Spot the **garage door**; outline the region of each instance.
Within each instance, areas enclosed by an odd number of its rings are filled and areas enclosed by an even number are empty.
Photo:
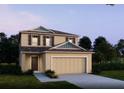
[[[76,74],[80,73],[84,73],[86,69],[86,61],[85,63],[86,58],[78,57],[53,57],[52,60],[52,69],[58,74],[71,74],[78,73]]]

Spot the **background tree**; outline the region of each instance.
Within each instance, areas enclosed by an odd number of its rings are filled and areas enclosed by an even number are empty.
[[[96,51],[94,55],[93,53],[93,63],[97,63],[101,64],[104,59],[105,61],[104,54],[98,51],[97,52]]]
[[[19,44],[18,35],[13,35],[8,38],[7,37],[5,33],[1,32],[0,35],[0,63],[18,63],[19,48],[18,46]]]
[[[120,57],[124,56],[124,55],[121,55],[124,54],[124,39],[120,39],[116,45],[115,46],[116,51],[118,55],[118,57]],[[121,51],[122,53],[122,54],[120,53]]]
[[[94,61],[102,63],[100,62],[107,62],[113,60],[116,56],[116,50],[114,48],[104,37],[101,36],[99,37],[96,39],[95,38],[94,47],[95,54],[93,56]]]
[[[4,32],[0,32],[0,43],[7,39],[6,34]]]
[[[7,48],[6,50],[7,42],[7,38],[5,33],[1,32],[0,33],[0,63],[5,62],[7,52],[6,54],[6,52]]]
[[[79,43],[79,47],[80,46],[88,50],[92,48],[91,42],[92,43],[89,37],[85,36],[84,36],[80,39]]]
[[[120,39],[117,45],[117,49],[120,49],[124,48],[124,39]]]
[[[8,43],[9,41],[10,47],[9,45],[10,51],[9,49],[10,53],[9,53],[11,60],[10,58],[10,63],[14,63],[18,64],[19,59],[18,61],[19,57],[19,35],[18,34],[16,35],[11,35],[8,39]]]

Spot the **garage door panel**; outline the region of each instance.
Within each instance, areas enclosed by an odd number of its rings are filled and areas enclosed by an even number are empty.
[[[85,62],[83,58],[79,57],[53,57],[52,60],[52,66],[53,64],[52,69],[58,74],[67,74],[80,73],[84,73],[85,71]]]

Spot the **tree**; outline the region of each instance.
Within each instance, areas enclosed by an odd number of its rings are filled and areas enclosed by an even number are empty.
[[[124,39],[120,39],[116,45],[115,46],[116,50],[118,54],[118,56],[123,56],[120,54],[120,50],[124,55],[124,50],[123,52],[124,48]]]
[[[93,55],[95,61],[98,62],[98,61],[101,62],[99,61],[107,62],[112,60],[116,57],[117,53],[116,55],[116,50],[114,48],[104,37],[101,36],[99,37],[96,39],[95,38],[94,46],[94,50],[95,52],[94,57]]]
[[[117,49],[120,49],[124,48],[124,39],[120,39],[117,45]]]
[[[4,32],[0,32],[0,42],[1,42],[6,39],[7,39],[6,34]]]
[[[79,43],[79,47],[80,46],[88,50],[91,49],[92,45],[91,47],[91,43],[92,43],[89,37],[85,36],[84,36],[80,39]]]
[[[8,38],[7,38],[5,33],[0,33],[0,41],[1,39],[0,46],[0,63],[18,63],[18,59],[19,55],[18,57],[19,53],[19,49],[18,45],[19,45],[18,35],[13,35]]]
[[[96,63],[101,63],[105,58],[104,59],[104,54],[98,51],[97,52],[96,51],[94,55],[93,53],[93,62]]]
[[[0,35],[0,63],[5,62],[7,52],[6,54],[6,50],[7,50],[6,46],[9,46],[5,44],[7,44],[7,38],[5,33],[1,32]]]
[[[8,42],[10,46],[8,47],[10,48],[9,52],[10,58],[9,63],[17,63],[18,65],[19,53],[19,35],[18,34],[16,35],[12,35],[8,38]]]

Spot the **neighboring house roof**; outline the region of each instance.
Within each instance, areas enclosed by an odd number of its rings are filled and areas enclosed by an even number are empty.
[[[124,54],[124,48],[123,48],[119,50],[120,55],[123,56]]]
[[[25,30],[20,32],[20,33],[29,32],[35,32],[46,33],[59,34],[68,35],[77,36],[78,38],[78,35],[65,32],[51,29],[48,29],[42,26],[39,26],[39,27],[29,30]]]

